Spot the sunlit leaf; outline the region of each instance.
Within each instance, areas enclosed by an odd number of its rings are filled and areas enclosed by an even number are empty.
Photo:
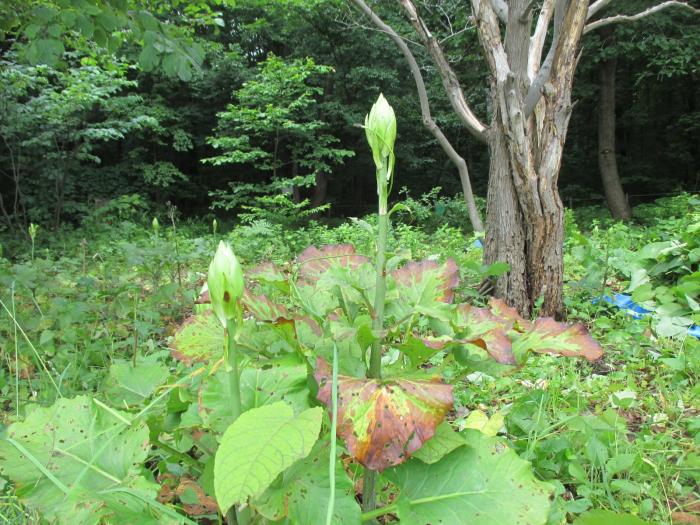
[[[130,422],[131,415],[114,409],[108,410],[98,405],[89,397],[81,396],[73,399],[61,398],[53,406],[35,408],[23,422],[15,423],[7,430],[6,439],[0,440],[0,473],[13,481],[22,502],[30,508],[39,510],[48,521],[66,524],[109,522],[114,523],[127,523],[140,513],[144,516],[142,523],[159,523],[158,518],[148,510],[148,501],[155,501],[156,485],[142,476],[142,467],[149,450],[148,429],[144,421]],[[163,522],[170,522],[162,516]]]
[[[504,324],[508,326],[507,330],[513,329],[519,332],[523,332],[529,330],[532,324],[531,321],[525,319],[518,313],[516,309],[507,305],[503,300],[496,298],[491,298],[489,302],[489,308],[494,315],[504,320]]]
[[[273,303],[269,298],[264,295],[255,295],[245,290],[242,300],[244,308],[254,316],[257,320],[273,322],[281,318],[290,319],[290,315],[287,309],[284,305]]]
[[[427,464],[435,463],[457,448],[466,444],[465,440],[460,434],[456,432],[448,422],[442,422],[436,429],[434,436],[430,439],[420,448],[413,453],[413,457],[418,459]]]
[[[643,520],[634,515],[617,513],[605,510],[593,510],[581,515],[574,521],[574,525],[652,525],[651,522]]]
[[[212,358],[217,358],[223,354],[224,342],[224,332],[218,319],[211,311],[203,312],[189,317],[179,325],[175,332],[171,347],[171,353],[177,359],[189,364],[198,361],[206,361]]]
[[[129,405],[141,404],[155,393],[157,387],[165,383],[170,375],[168,367],[159,362],[150,360],[146,358],[138,361],[135,368],[130,360],[117,360],[110,366],[107,380],[104,386],[106,393],[112,404],[123,407],[125,403]]]
[[[289,286],[286,274],[276,265],[269,261],[261,263],[245,272],[245,278],[262,284],[268,284],[286,293],[289,291]]]
[[[457,448],[436,463],[430,464],[414,459],[383,474],[401,490],[396,503],[401,525],[449,524],[454,525],[544,525],[547,521],[550,504],[549,500],[552,490],[550,486],[535,479],[529,463],[519,458],[516,453],[477,431],[469,430],[464,432],[466,445]]]
[[[458,274],[455,262],[451,258],[443,264],[430,260],[425,260],[418,262],[409,262],[402,267],[390,273],[387,278],[386,317],[397,321],[404,321],[418,315],[448,322],[451,314],[450,304],[454,296],[454,290],[458,283]]]
[[[431,381],[422,381],[403,379],[377,380],[338,376],[338,435],[344,439],[351,454],[368,468],[380,471],[403,462],[433,436],[436,428],[453,405],[452,386],[444,384],[438,379]],[[319,386],[318,398],[330,408],[331,398],[330,368],[327,362],[319,358],[315,376]]]
[[[433,260],[413,261],[409,262],[401,268],[393,271],[391,275],[402,297],[414,304],[429,304],[435,302],[451,303],[454,297],[454,291],[459,282],[457,265],[453,259],[448,259],[445,263],[441,264]]]
[[[295,416],[292,408],[282,401],[246,411],[225,431],[216,454],[214,473],[216,498],[221,510],[225,512],[233,505],[246,502],[249,498],[261,495],[278,475],[299,460],[308,455],[317,439],[321,427],[322,411],[320,407],[311,408]]]
[[[480,308],[465,304],[459,304],[456,309],[455,322],[458,327],[464,330],[464,341],[474,344],[487,351],[489,355],[499,363],[504,364],[515,364],[515,358],[512,352],[511,341],[506,332],[512,328],[513,322],[497,315],[487,308]]]

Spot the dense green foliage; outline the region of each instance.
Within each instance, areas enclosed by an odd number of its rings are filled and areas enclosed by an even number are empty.
[[[141,461],[145,468],[124,471],[114,459],[108,462],[86,449],[64,458],[57,481],[65,486],[82,467],[79,459],[90,460],[131,492],[112,499],[84,494],[80,501],[106,519],[130,520],[128,513],[163,524],[174,517],[171,508],[195,520],[215,514],[212,470],[212,432],[224,433],[229,412],[221,371],[210,376],[206,363],[173,360],[171,353],[177,346],[176,325],[194,309],[205,269],[220,238],[230,241],[246,269],[269,257],[282,264],[309,245],[352,242],[361,254],[372,254],[372,218],[330,227],[311,222],[306,228],[283,227],[255,234],[255,225],[239,225],[229,232],[213,234],[210,225],[159,218],[162,225],[153,230],[150,213],[135,202],[96,216],[90,226],[58,236],[40,228],[35,236],[34,259],[27,240],[18,259],[1,261],[2,301],[6,308],[0,326],[4,362],[0,384],[5,402],[5,424],[27,419],[24,427],[58,419],[35,405],[51,406],[62,395],[63,417],[73,413],[77,419],[63,431],[67,439],[81,428],[101,428],[121,450],[147,435],[152,446],[123,461]],[[697,497],[698,454],[697,380],[700,369],[698,340],[679,331],[667,334],[664,322],[671,292],[675,309],[686,307],[681,316],[698,323],[698,309],[682,298],[697,298],[697,251],[683,237],[698,227],[697,198],[686,196],[639,207],[640,227],[609,224],[595,208],[567,215],[567,305],[570,317],[584,321],[605,350],[605,357],[592,365],[543,355],[520,371],[502,376],[495,369],[469,373],[454,390],[455,410],[449,418],[453,429],[481,429],[484,438],[465,430],[469,445],[478,451],[492,435],[531,462],[537,478],[551,484],[556,497],[547,522],[557,525],[592,508],[631,513],[651,522],[668,523],[673,513],[690,512]],[[435,231],[398,221],[389,232],[388,250],[402,258],[456,260],[461,280],[455,300],[481,301],[477,286],[487,269],[480,266],[481,252],[459,229],[445,222]],[[249,362],[241,380],[256,385],[258,402],[284,399],[298,410],[308,407],[306,366],[282,361],[279,371],[260,372]],[[648,270],[646,305],[658,313],[638,321],[604,302],[592,303],[593,297],[634,288],[635,275],[624,263],[635,260]],[[5,482],[1,515],[10,522],[31,522],[30,514],[50,504],[20,491],[13,497],[13,484]],[[305,476],[318,480],[327,475],[328,445],[320,442],[308,458],[319,457],[321,464],[300,462],[284,474],[288,486],[303,488]],[[337,506],[352,516],[352,482],[361,478],[338,465]],[[284,329],[277,336],[265,335],[272,355],[284,355],[291,341]],[[436,359],[430,361],[453,381],[466,371],[457,361]],[[267,516],[277,515],[275,498],[296,496],[270,493],[257,503]],[[91,469],[83,485],[92,495],[103,478]],[[398,471],[387,478],[413,494]],[[12,464],[3,464],[3,476],[19,482]],[[657,251],[658,242],[670,242],[681,251]],[[274,279],[268,276],[267,292],[280,299]],[[73,508],[74,500],[65,500],[62,507],[51,505],[51,513]],[[423,211],[443,218],[444,208],[423,206]],[[43,454],[44,444],[28,442],[33,454]],[[23,476],[41,476],[27,464],[22,464]],[[223,335],[201,348],[222,348]],[[341,373],[347,373],[354,360],[341,359]],[[72,398],[90,391],[99,404],[90,405],[89,398]],[[45,478],[41,486],[53,493],[56,485]],[[412,461],[409,480],[421,476]],[[326,299],[317,295],[313,303],[321,306]],[[327,502],[327,490],[314,496]],[[256,401],[243,397],[244,409]],[[680,282],[685,295],[672,291]],[[652,271],[653,265],[665,265],[666,270]],[[418,456],[431,466],[431,456]],[[191,429],[209,428],[203,435]]]
[[[168,200],[188,213],[203,212],[214,205],[240,212],[240,197],[253,191],[268,195],[288,191],[295,205],[307,198],[317,207],[330,202],[332,216],[351,216],[365,213],[373,200],[372,182],[358,175],[371,167],[363,156],[349,157],[362,146],[354,126],[362,122],[366,102],[383,91],[402,116],[397,155],[401,181],[416,197],[439,185],[449,197],[460,190],[457,174],[422,124],[415,88],[404,60],[386,35],[367,29],[360,15],[338,0],[270,0],[175,2],[144,2],[123,0],[19,2],[3,0],[2,51],[2,119],[0,154],[2,164],[0,226],[19,235],[32,221],[46,226],[67,220],[75,225],[105,200],[139,192],[163,204]],[[698,16],[672,9],[630,25],[614,26],[615,40],[601,40],[595,32],[586,36],[576,82],[575,107],[562,169],[561,192],[567,204],[585,205],[603,198],[596,161],[597,64],[602,57],[617,55],[619,169],[633,205],[649,199],[643,195],[697,190],[698,68]],[[424,12],[465,86],[484,86],[481,52],[474,31],[460,29],[469,25],[460,2],[445,2],[440,11]],[[417,46],[414,51],[423,67],[435,119],[468,163],[477,195],[485,196],[488,166],[485,147],[467,136],[451,109],[426,56]],[[373,7],[402,34],[410,34],[408,23],[392,8],[379,2]],[[487,93],[475,87],[466,94],[481,119],[488,120]],[[49,102],[51,114],[35,115],[32,109]],[[637,10],[641,2],[622,2],[620,10]]]
[[[564,243],[566,324],[536,313],[548,311],[542,295],[529,318],[488,294],[509,263],[484,264],[482,233],[473,233],[455,169],[427,131],[408,66],[392,42],[342,0],[0,0],[0,508],[0,523],[301,525],[373,523],[495,525],[656,525],[700,522],[700,266],[698,58],[700,30],[692,9],[673,10],[585,35],[574,91],[575,104],[558,186],[567,209]],[[491,111],[480,45],[464,1],[418,2],[478,117],[488,122]],[[367,2],[409,43],[423,71],[433,117],[467,164],[482,215],[489,168],[485,145],[468,135],[450,105],[426,50],[413,42],[411,25],[390,2]],[[617,162],[635,217],[628,223],[613,222],[602,204],[596,135],[603,68],[616,58]],[[617,0],[605,13],[638,11],[658,0]]]

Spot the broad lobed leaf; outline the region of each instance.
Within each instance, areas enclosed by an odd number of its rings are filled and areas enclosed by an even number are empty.
[[[403,379],[361,379],[345,376],[338,376],[338,435],[344,439],[351,454],[367,468],[380,471],[403,462],[433,436],[436,428],[453,405],[452,386],[443,383],[438,379],[431,381],[422,381]],[[327,362],[319,357],[315,377],[319,385],[318,399],[331,408],[331,371]]]

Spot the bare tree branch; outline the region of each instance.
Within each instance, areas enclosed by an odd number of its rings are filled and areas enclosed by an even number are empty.
[[[427,92],[418,63],[406,43],[396,31],[388,25],[362,0],[351,0],[361,11],[367,15],[379,30],[387,34],[399,48],[407,61],[416,85],[420,103],[423,124],[435,138],[452,162],[458,169],[472,225],[475,231],[483,231],[484,227],[474,200],[466,162],[453,147],[434,120],[431,114]]]
[[[589,6],[587,14],[587,20],[590,20],[593,16],[606,7],[614,0],[597,0]]]
[[[472,111],[467,102],[457,76],[444,55],[442,49],[419,15],[411,0],[399,0],[400,4],[408,16],[409,20],[421,39],[431,56],[440,74],[444,88],[452,106],[460,119],[474,137],[483,142],[486,140],[485,133],[487,128]]]
[[[545,0],[541,9],[536,26],[535,30],[530,40],[529,54],[528,59],[528,76],[532,84],[540,68],[542,57],[542,53],[546,37],[549,24],[553,13],[554,3],[555,0]]]
[[[491,0],[491,4],[499,19],[503,24],[507,23],[509,14],[509,10],[508,6],[504,0]]]
[[[564,15],[571,0],[556,0],[556,4],[554,10],[554,21],[553,36],[549,51],[537,75],[531,84],[524,102],[524,110],[525,118],[529,118],[542,95],[544,86],[549,79],[555,54],[560,42],[561,31],[560,30]]]
[[[611,24],[635,21],[660,11],[667,8],[676,6],[685,8],[695,13],[700,14],[700,10],[694,8],[686,3],[674,0],[670,0],[657,5],[639,13],[632,15],[617,15],[602,19],[592,22],[585,26],[584,30],[584,34],[597,29]]]

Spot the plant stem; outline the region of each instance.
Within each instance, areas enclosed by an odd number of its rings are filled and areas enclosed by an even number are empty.
[[[383,330],[384,326],[384,313],[386,289],[386,245],[388,230],[388,213],[378,215],[378,246],[376,264],[376,284],[375,288],[373,330],[379,332]],[[380,338],[377,338],[372,345],[370,356],[370,362],[367,377],[374,378],[381,378],[381,358],[382,342]]]
[[[237,330],[237,325],[235,320],[229,319],[226,326],[227,342],[225,360],[229,383],[229,399],[231,404],[232,422],[236,420],[241,414],[241,405],[240,382],[238,367],[238,357],[237,346],[235,338]],[[233,506],[226,512],[226,520],[228,525],[239,525],[236,508]]]
[[[338,354],[337,345],[334,343],[333,352],[332,385],[332,414],[330,438],[330,449],[329,472],[330,490],[326,521],[326,525],[332,525],[333,516],[335,501],[336,485],[335,481],[336,449],[337,417],[337,397],[338,393],[337,389],[338,361]]]
[[[238,358],[237,345],[235,339],[237,328],[235,320],[228,320],[226,329],[227,335],[226,369],[228,373],[229,387],[229,395],[230,399],[232,416],[234,421],[238,418],[241,413],[241,405],[240,382],[238,367]]]
[[[386,203],[380,198],[380,212],[378,216],[378,244],[376,264],[376,282],[374,304],[373,330],[376,334],[381,332],[384,327],[384,312],[386,289],[386,246],[389,221],[389,217],[386,211]],[[367,469],[365,473],[363,485],[363,508],[365,512],[373,510],[376,506],[376,488],[377,472]],[[370,363],[367,378],[381,379],[382,339],[378,337],[372,344],[370,356]]]

